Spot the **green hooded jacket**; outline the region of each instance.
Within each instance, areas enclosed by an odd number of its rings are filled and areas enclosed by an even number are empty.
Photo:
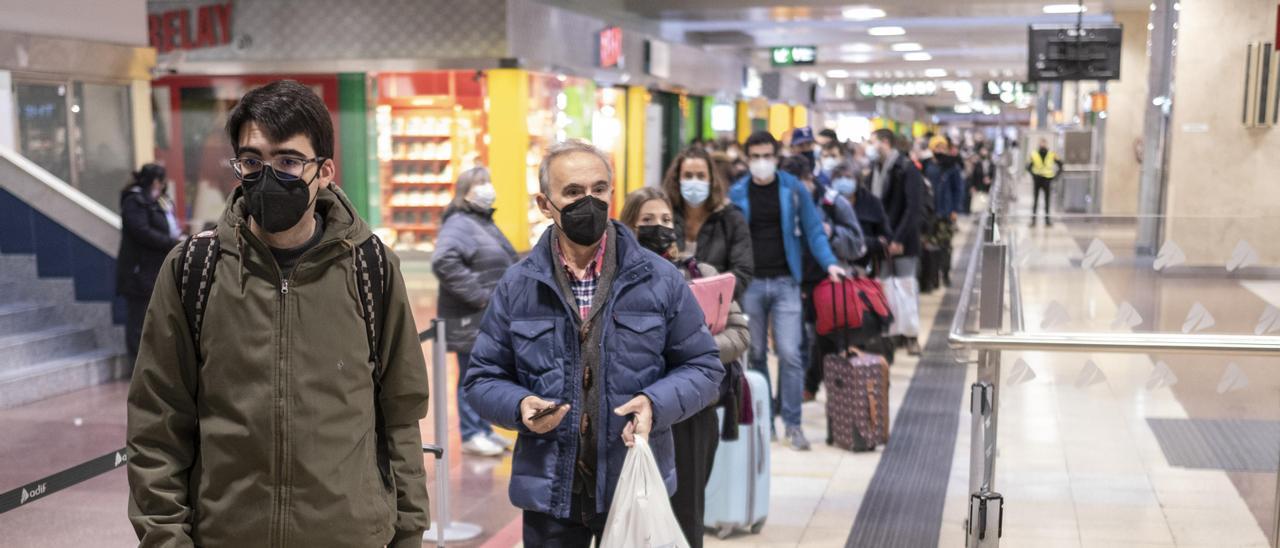
[[[397,257],[389,253],[385,310],[379,352],[384,368],[377,403],[365,323],[359,309],[352,249],[373,235],[341,190],[334,185],[319,190],[315,209],[325,220],[321,242],[302,256],[288,280],[284,280],[268,246],[250,232],[240,189],[233,194],[216,232],[221,251],[202,324],[199,365],[178,289],[182,245],[169,252],[151,298],[128,398],[127,450],[130,493],[129,515],[143,547],[330,547],[418,546],[430,521],[418,421],[425,416],[428,396],[427,371]],[[376,458],[375,404],[383,409],[389,441],[391,478],[384,483]]]

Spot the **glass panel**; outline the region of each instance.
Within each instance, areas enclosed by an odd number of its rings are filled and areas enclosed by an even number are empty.
[[[19,142],[22,154],[60,179],[71,183],[67,121],[66,86],[61,84],[16,83],[15,87],[19,122]]]
[[[128,86],[75,83],[71,109],[76,121],[73,137],[73,146],[76,153],[77,185],[81,191],[97,201],[118,212],[120,190],[128,181],[134,165],[130,94]]]
[[[1009,507],[1003,541],[1011,545],[1264,545],[1272,534],[1280,453],[1280,410],[1274,402],[1280,383],[1272,357],[1174,353],[1155,351],[1143,354],[1037,351],[1003,352],[996,485]],[[1280,217],[1148,217],[1054,214],[1051,226],[1032,224],[1025,199],[998,217],[998,239],[1011,245],[1008,291],[1018,293],[1024,333],[1072,333],[1081,341],[1102,333],[1152,333],[1173,338],[1191,335],[1280,336],[1280,249],[1272,235],[1280,232]],[[1142,221],[1159,225],[1161,238],[1154,246],[1139,245],[1138,228]]]

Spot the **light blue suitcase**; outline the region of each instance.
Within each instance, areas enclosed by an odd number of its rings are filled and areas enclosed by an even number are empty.
[[[770,428],[772,424],[769,383],[758,371],[747,370],[745,375],[751,390],[754,418],[753,425],[739,425],[739,439],[734,441],[720,440],[705,494],[704,526],[710,531],[715,531],[718,538],[724,539],[737,530],[747,530],[756,535],[762,530],[768,514],[770,495]],[[718,414],[723,422],[723,409]]]

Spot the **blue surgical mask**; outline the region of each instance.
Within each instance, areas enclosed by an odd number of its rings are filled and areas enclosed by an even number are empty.
[[[842,177],[834,180],[832,184],[834,189],[841,195],[852,195],[856,189],[856,184],[853,179],[846,177]]]
[[[690,205],[696,207],[700,206],[709,198],[709,182],[697,179],[683,179],[680,184],[680,190],[682,198]]]

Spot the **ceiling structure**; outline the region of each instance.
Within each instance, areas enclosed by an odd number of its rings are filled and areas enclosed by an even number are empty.
[[[632,16],[656,22],[665,38],[708,48],[749,55],[753,65],[762,71],[775,70],[828,85],[851,84],[861,81],[932,79],[937,80],[969,79],[976,84],[986,79],[1023,80],[1027,70],[1027,28],[1034,24],[1075,25],[1076,13],[1048,13],[1068,11],[1078,0],[800,0],[769,2],[761,0],[603,0],[606,5]],[[1114,11],[1147,11],[1149,0],[1085,0],[1084,24],[1111,23]],[[817,46],[816,65],[773,68],[769,48],[785,46]],[[877,27],[897,27],[901,34],[885,35]]]

